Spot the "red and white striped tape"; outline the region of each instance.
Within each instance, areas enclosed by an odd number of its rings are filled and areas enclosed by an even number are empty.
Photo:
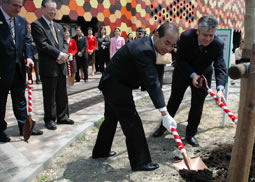
[[[71,76],[71,67],[69,61],[67,65],[68,65],[68,76]]]
[[[218,103],[219,107],[221,107],[224,111],[224,112],[228,114],[228,115],[235,124],[237,124],[238,120],[238,119],[228,108],[223,102],[219,102],[219,100],[216,94],[217,93],[214,93],[209,87],[207,91],[209,95],[213,97],[216,102]]]
[[[186,151],[184,147],[184,144],[183,144],[179,135],[176,129],[177,128],[173,128],[172,126],[171,131],[172,133],[176,142],[180,152],[182,153],[186,153]]]
[[[28,86],[27,84],[28,90],[28,115],[32,115],[32,80],[28,80]]]

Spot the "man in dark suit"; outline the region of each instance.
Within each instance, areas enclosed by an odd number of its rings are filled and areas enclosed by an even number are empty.
[[[26,122],[27,118],[27,113],[25,93],[26,83],[26,66],[33,66],[32,55],[32,49],[31,40],[27,33],[27,24],[25,19],[16,15],[21,11],[23,0],[2,0],[2,7],[0,7],[0,47],[0,89],[0,142],[9,142],[10,138],[3,132],[7,127],[6,121],[4,120],[5,116],[7,99],[9,91],[11,92],[12,101],[14,114],[18,122],[20,133],[22,135],[24,123]],[[37,130],[33,128],[32,135],[38,135],[42,134],[42,131]],[[27,59],[27,63],[25,66],[25,57]]]
[[[31,24],[32,34],[34,40],[36,45],[39,57],[39,69],[42,83],[43,91],[43,95],[44,109],[45,113],[44,118],[46,129],[53,130],[57,129],[55,121],[59,124],[74,124],[74,121],[69,118],[68,100],[66,86],[66,78],[67,70],[66,63],[68,60],[68,56],[67,51],[68,45],[64,38],[64,33],[62,27],[58,24],[52,21],[55,17],[56,13],[56,2],[52,0],[43,0],[42,3],[43,16],[36,21]]]
[[[99,88],[103,93],[105,101],[105,119],[100,128],[99,131],[96,143],[93,150],[92,157],[95,158],[109,157],[114,155],[117,153],[110,150],[111,148],[118,121],[119,121],[124,134],[126,137],[126,143],[131,167],[133,171],[140,171],[153,170],[159,168],[158,164],[152,163],[142,124],[141,120],[136,110],[132,94],[132,90],[138,88],[143,83],[154,105],[161,113],[163,121],[163,125],[170,131],[170,127],[177,127],[175,122],[168,113],[165,106],[164,97],[160,85],[158,74],[155,63],[157,55],[158,54],[164,55],[165,53],[170,52],[178,38],[178,30],[175,25],[168,23],[163,23],[153,37],[145,37],[130,42],[117,51],[109,63],[103,74],[99,84]]]
[[[87,82],[88,80],[88,58],[86,52],[87,45],[87,41],[86,37],[82,35],[81,29],[80,26],[76,26],[75,28],[76,34],[73,38],[76,42],[78,50],[75,56],[76,57],[77,71],[75,76],[76,82],[80,82],[80,77],[79,70],[81,69],[83,71],[84,77],[84,81]]]
[[[225,103],[223,91],[226,81],[226,66],[223,57],[223,53],[224,43],[214,34],[218,25],[217,19],[212,16],[208,15],[199,19],[197,31],[194,29],[183,32],[177,44],[177,53],[175,69],[173,73],[172,87],[171,94],[167,107],[169,113],[173,118],[183,98],[186,89],[190,86],[192,92],[191,99],[191,107],[188,118],[188,124],[186,130],[186,141],[193,146],[199,146],[199,144],[195,137],[199,123],[200,123],[204,100],[207,95],[207,91],[203,89],[199,88],[199,76],[203,74],[207,79],[210,86],[211,82],[211,79],[213,71],[212,65],[214,66],[218,98]],[[166,131],[162,124],[154,133],[154,137],[160,136]]]

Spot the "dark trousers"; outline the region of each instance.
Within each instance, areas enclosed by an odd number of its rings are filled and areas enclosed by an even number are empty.
[[[24,123],[26,121],[27,117],[27,110],[26,105],[25,90],[26,86],[25,81],[22,76],[20,72],[20,70],[18,64],[16,64],[16,71],[14,79],[10,87],[8,88],[9,87],[0,86],[0,132],[3,132],[7,127],[7,123],[4,118],[5,118],[6,109],[6,105],[9,91],[10,91],[12,99],[12,105],[14,114],[18,122]],[[1,79],[0,82],[1,86],[2,85],[1,83]]]
[[[39,70],[39,60],[38,59],[34,59],[34,67],[35,71],[36,81],[40,81]]]
[[[78,81],[80,81],[80,76],[79,69],[81,68],[83,71],[84,76],[84,80],[87,80],[88,78],[88,59],[87,55],[83,55],[82,57],[76,56],[77,71],[75,76],[75,80]]]
[[[93,154],[95,156],[100,156],[108,154],[110,152],[118,121],[119,121],[124,134],[126,138],[126,144],[128,152],[131,168],[134,169],[142,166],[147,163],[151,162],[151,159],[146,139],[141,120],[136,110],[135,105],[132,94],[132,89],[120,84],[115,81],[112,81],[112,79],[109,79],[104,82],[103,89],[103,93],[105,101],[105,108],[104,121],[100,127],[95,146],[94,145]]]
[[[95,53],[95,68],[96,72],[99,72],[100,71],[99,66],[99,58],[98,60],[99,54],[99,50],[96,50]]]
[[[69,116],[68,101],[66,86],[66,76],[61,74],[60,76],[56,77],[46,77],[41,75],[41,77],[43,93],[44,115],[44,119],[45,123],[51,121],[62,121],[68,119]]]
[[[207,96],[207,91],[204,89],[199,88],[195,88],[192,84],[192,81],[190,77],[184,76],[182,72],[175,69],[173,73],[172,85],[171,94],[167,106],[168,111],[171,116],[174,117],[180,105],[184,95],[187,88],[188,87],[190,86],[191,90],[191,106],[188,117],[188,124],[186,128],[186,136],[193,136],[196,134],[198,126],[199,125],[202,113],[204,101],[206,96]],[[205,75],[208,81],[209,87],[211,83],[211,74],[207,74],[209,75]]]
[[[97,63],[98,61],[98,67],[99,71],[103,73],[104,69],[104,63],[106,63],[106,66],[109,62],[110,58],[109,49],[100,49],[95,53],[97,54],[96,61]]]

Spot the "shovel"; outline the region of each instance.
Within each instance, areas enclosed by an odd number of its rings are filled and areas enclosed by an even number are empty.
[[[32,120],[32,67],[28,72],[28,86],[27,84],[28,90],[28,118],[24,125],[23,129],[23,133],[24,141],[28,143],[28,139],[29,139],[32,133],[32,131],[35,125],[35,121]]]
[[[174,137],[180,152],[181,152],[184,159],[184,160],[179,161],[175,162],[174,163],[173,165],[177,171],[184,169],[191,170],[195,170],[195,171],[199,170],[208,169],[208,168],[204,163],[200,157],[189,158],[187,155],[186,151],[179,135],[176,129],[177,128],[171,128],[171,131]]]
[[[220,108],[221,107],[224,111],[236,125],[238,121],[238,119],[223,102],[219,101],[218,97],[217,97],[216,93],[213,92],[212,89],[209,88],[207,80],[204,75],[201,75],[199,78],[198,82],[200,83],[200,87],[203,88],[205,88],[210,96],[214,98],[214,99]],[[205,87],[201,86],[203,85],[203,80],[205,83]]]

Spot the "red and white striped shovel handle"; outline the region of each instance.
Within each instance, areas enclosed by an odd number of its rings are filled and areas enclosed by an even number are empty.
[[[183,144],[179,135],[175,127],[174,129],[172,126],[171,130],[172,134],[173,135],[175,140],[180,152],[182,153],[186,153],[186,151],[184,147],[184,144]]]
[[[199,83],[200,82],[204,81],[206,86],[207,91],[210,96],[213,97],[216,102],[217,104],[218,102],[218,106],[222,108],[224,111],[236,125],[238,121],[238,119],[223,102],[219,102],[219,100],[215,92],[211,91],[213,90],[209,88],[207,80],[204,75],[201,75],[199,79],[200,79]]]
[[[32,115],[32,80],[28,80],[28,85],[27,83],[28,91],[28,115]]]

